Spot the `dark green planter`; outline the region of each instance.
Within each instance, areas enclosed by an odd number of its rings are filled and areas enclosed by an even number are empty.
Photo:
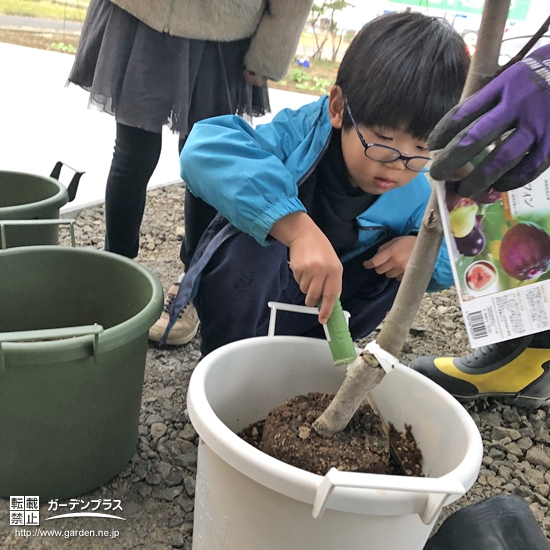
[[[58,179],[63,164],[59,161],[49,177],[18,172],[0,171],[0,249],[22,246],[58,244],[58,225],[53,224],[27,224],[21,225],[21,220],[58,220],[60,208],[75,198],[76,193],[82,172],[75,173],[68,187],[61,184]]]
[[[38,495],[43,498],[68,498],[88,492],[102,485],[121,471],[135,453],[149,328],[158,318],[163,308],[163,291],[160,283],[154,275],[134,261],[108,252],[56,246],[36,246],[0,250],[0,497],[15,495]]]

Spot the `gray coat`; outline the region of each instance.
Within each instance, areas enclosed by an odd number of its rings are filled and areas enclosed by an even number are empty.
[[[114,3],[157,31],[184,38],[218,41],[231,41],[253,36],[250,47],[245,58],[246,69],[278,81],[286,74],[294,55],[313,0],[110,0]]]

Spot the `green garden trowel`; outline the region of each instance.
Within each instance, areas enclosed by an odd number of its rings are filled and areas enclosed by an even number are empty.
[[[341,303],[338,298],[333,309],[331,315],[326,324],[326,333],[329,346],[335,365],[338,366],[351,363],[356,359],[357,355],[355,348]]]

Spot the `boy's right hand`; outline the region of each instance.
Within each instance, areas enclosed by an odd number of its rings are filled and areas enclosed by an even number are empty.
[[[303,212],[297,212],[280,219],[272,226],[270,234],[289,248],[290,258],[290,268],[302,292],[306,294],[305,305],[312,307],[323,301],[319,312],[319,322],[323,324],[327,322],[338,297],[341,295],[342,285],[343,266],[330,242],[324,234],[308,215]]]

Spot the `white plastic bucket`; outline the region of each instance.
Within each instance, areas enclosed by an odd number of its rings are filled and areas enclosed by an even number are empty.
[[[473,420],[456,400],[433,382],[399,363],[373,392],[373,398],[383,418],[403,431],[405,423],[412,425],[414,435],[423,454],[423,469],[428,478],[420,478],[332,471],[324,477],[288,465],[265,454],[246,443],[236,434],[246,426],[265,417],[272,408],[297,395],[313,392],[336,392],[345,376],[345,368],[335,367],[326,341],[290,336],[252,338],[232,343],[213,352],[200,362],[191,378],[188,394],[188,414],[200,437],[195,504],[193,550],[232,549],[244,550],[422,550],[443,506],[457,499],[471,487],[478,475],[483,451],[481,438]]]

